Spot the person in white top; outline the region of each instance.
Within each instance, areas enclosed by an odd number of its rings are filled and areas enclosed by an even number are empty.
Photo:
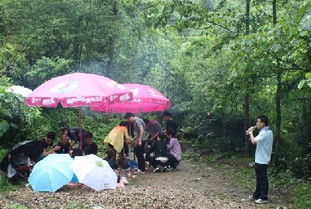
[[[268,184],[267,167],[270,161],[271,157],[273,142],[273,134],[268,124],[268,118],[265,116],[259,116],[255,127],[250,127],[247,132],[249,134],[251,143],[256,145],[255,160],[256,182],[256,190],[253,195],[249,195],[249,199],[254,201],[259,204],[268,203]],[[259,133],[255,138],[253,132],[256,129],[260,129]]]

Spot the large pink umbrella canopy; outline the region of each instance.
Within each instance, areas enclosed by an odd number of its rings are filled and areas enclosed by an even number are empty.
[[[106,105],[123,102],[129,101],[133,98],[133,93],[129,89],[106,77],[93,74],[77,73],[72,73],[62,76],[56,77],[44,83],[38,87],[30,94],[26,98],[26,103],[28,106],[51,107],[56,107],[60,103],[64,107],[75,107],[97,105]]]
[[[157,90],[151,87],[146,85],[134,84],[123,84],[126,88],[131,90],[133,93],[133,98],[130,102],[126,102],[117,104],[103,105],[93,105],[91,106],[91,110],[98,111],[118,113],[132,112],[134,113],[145,112],[162,111],[170,108],[170,101],[162,94]]]

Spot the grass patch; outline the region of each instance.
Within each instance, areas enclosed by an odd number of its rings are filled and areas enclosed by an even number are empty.
[[[68,209],[87,209],[87,207],[84,207],[83,204],[79,203],[81,202],[76,201],[72,201],[68,203],[67,203],[65,207],[63,208]]]
[[[6,204],[5,203],[4,208],[9,209],[28,209],[28,207],[18,204],[14,203],[15,204]]]
[[[25,180],[15,181],[13,182],[9,180],[6,176],[0,175],[0,191],[1,193],[5,193],[22,188],[27,182]]]
[[[213,154],[202,156],[197,153],[184,153],[183,157],[196,163],[212,166],[223,173],[224,176],[228,177],[231,181],[233,186],[247,189],[251,191],[254,189],[255,185],[256,177],[254,169],[248,167],[248,163],[253,161],[253,159],[244,157],[240,155],[224,154]],[[280,193],[277,195],[283,199],[280,200],[288,202],[296,208],[307,209],[311,209],[311,181],[304,181],[300,179],[295,178],[290,172],[274,173],[273,167],[268,167],[268,172],[270,188],[275,193]]]

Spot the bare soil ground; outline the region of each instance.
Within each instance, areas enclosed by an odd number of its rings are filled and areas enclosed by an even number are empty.
[[[21,189],[4,194],[0,194],[0,208],[17,208],[17,205],[27,208],[67,208],[122,209],[138,209],[142,208],[151,209],[186,209],[191,208],[195,209],[220,208],[290,208],[290,206],[283,205],[277,201],[273,201],[269,204],[265,205],[258,205],[247,200],[249,192],[232,186],[232,182],[222,176],[220,171],[212,167],[194,165],[188,161],[183,161],[177,170],[161,173],[156,173],[148,172],[139,175],[135,178],[130,179],[130,183],[126,188],[121,189],[98,192],[93,191],[87,188],[75,189],[63,189],[55,193],[36,193],[32,192],[31,188],[25,187]]]

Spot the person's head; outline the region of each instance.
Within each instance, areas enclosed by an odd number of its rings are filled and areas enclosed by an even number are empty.
[[[126,121],[123,121],[119,123],[119,126],[128,127],[129,125],[130,124]]]
[[[170,139],[171,138],[175,138],[176,136],[176,132],[172,129],[168,129],[166,132],[167,137]]]
[[[72,154],[71,155],[72,157],[81,156],[83,155],[83,152],[78,148],[76,148],[72,150]]]
[[[61,135],[65,135],[63,134],[68,135],[69,135],[69,128],[65,127],[63,127],[59,130],[61,131]]]
[[[133,122],[135,119],[135,115],[132,113],[128,112],[127,114],[126,112],[124,119],[125,119],[130,122]]]
[[[162,114],[164,120],[167,121],[172,119],[172,115],[171,112],[170,112],[167,110],[163,112],[163,116]]]
[[[113,150],[109,149],[106,151],[106,156],[108,159],[112,159],[114,155],[114,154]]]
[[[146,125],[150,123],[150,120],[146,119],[143,119],[143,120]]]
[[[55,132],[48,132],[44,139],[46,143],[50,146],[52,145],[56,136]]]
[[[88,144],[92,144],[93,142],[93,136],[92,132],[88,131],[87,130],[85,137],[85,142]]]
[[[263,115],[262,115],[258,117],[257,118],[256,128],[258,129],[262,129],[264,127],[269,125],[268,122],[268,117]]]
[[[69,140],[70,140],[69,136],[67,134],[63,134],[61,139],[60,142],[63,146],[64,145],[69,144]]]
[[[160,140],[164,140],[167,139],[167,135],[163,133],[160,133],[158,137]]]

